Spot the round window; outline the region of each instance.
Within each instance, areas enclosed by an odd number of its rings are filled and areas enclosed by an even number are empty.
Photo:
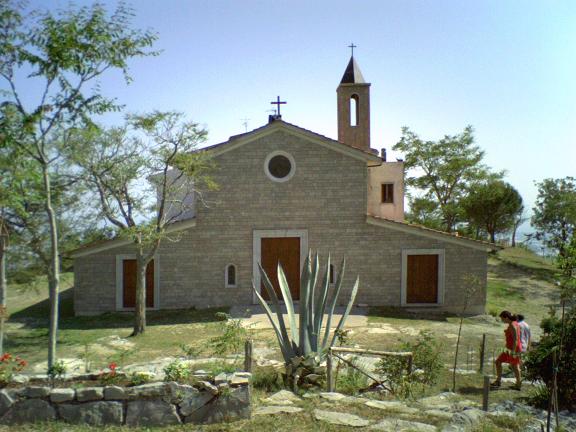
[[[294,160],[290,154],[283,152],[275,152],[267,156],[265,163],[265,171],[268,177],[273,180],[279,182],[284,182],[289,180],[294,175],[295,164]]]

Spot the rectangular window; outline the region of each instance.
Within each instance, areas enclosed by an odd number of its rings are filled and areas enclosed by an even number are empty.
[[[381,202],[384,203],[393,203],[394,201],[394,184],[392,183],[385,183],[381,185]]]

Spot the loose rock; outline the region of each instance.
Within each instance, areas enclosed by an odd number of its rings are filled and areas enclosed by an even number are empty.
[[[385,419],[374,425],[369,428],[372,430],[379,430],[389,432],[432,432],[436,432],[436,427],[432,425],[427,424],[418,422],[407,421],[398,419]]]
[[[14,403],[15,402],[13,397],[7,392],[3,389],[4,390],[0,390],[0,417],[3,416]]]
[[[92,426],[115,425],[122,425],[123,421],[123,408],[121,402],[103,401],[91,402],[76,405],[68,404],[61,404],[58,409],[60,416],[67,422],[77,424],[87,424]]]
[[[208,392],[196,392],[195,394],[191,394],[187,395],[184,399],[179,405],[180,411],[182,415],[187,416],[191,415],[195,411],[199,409],[211,401],[215,396]]]
[[[52,390],[50,393],[50,398],[51,402],[55,403],[59,403],[66,402],[74,400],[75,394],[75,390],[67,388],[57,388]]]
[[[76,390],[76,396],[78,401],[81,402],[91,401],[95,401],[103,399],[103,387],[90,387],[88,388],[82,388]]]
[[[315,409],[314,414],[315,419],[321,421],[337,425],[341,425],[355,427],[367,427],[371,422],[367,420],[355,415],[339,412],[327,411]]]
[[[290,414],[300,412],[304,410],[298,407],[292,406],[283,406],[277,405],[275,406],[263,406],[259,407],[255,410],[254,415],[272,415],[284,413]]]
[[[48,387],[43,387],[45,386],[39,387],[34,386],[26,388],[24,393],[26,397],[31,398],[42,398],[47,397],[50,393],[50,388]]]
[[[320,397],[329,401],[333,401],[334,402],[339,401],[347,397],[346,396],[340,393],[334,392],[323,392],[319,394]]]
[[[263,399],[263,402],[268,404],[281,405],[285,406],[286,405],[292,405],[301,401],[301,399],[293,393],[289,391],[285,390],[281,390],[267,398]]]
[[[124,388],[116,386],[108,386],[104,388],[104,392],[103,392],[105,401],[106,400],[123,400],[127,398],[126,392],[125,392]]]
[[[161,400],[141,400],[137,401],[129,401],[126,417],[126,426],[160,426],[180,424],[181,422],[174,405]]]
[[[49,403],[41,399],[28,399],[15,402],[7,413],[2,417],[1,422],[5,424],[18,424],[36,422],[42,422],[55,420],[56,416],[56,411]]]

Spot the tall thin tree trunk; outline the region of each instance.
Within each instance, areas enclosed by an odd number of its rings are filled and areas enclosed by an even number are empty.
[[[4,354],[4,327],[6,312],[7,279],[6,278],[6,237],[2,231],[4,229],[0,223],[0,354]]]
[[[60,266],[59,260],[57,224],[55,212],[52,207],[51,196],[51,185],[50,176],[48,170],[48,165],[44,163],[42,169],[44,186],[46,211],[48,216],[50,231],[51,254],[50,255],[50,271],[48,272],[49,284],[50,318],[49,330],[48,365],[49,370],[53,366],[56,360],[56,351],[59,311]]]
[[[146,326],[146,316],[145,312],[146,304],[146,291],[145,287],[147,262],[138,255],[137,260],[136,297],[135,306],[135,321],[132,336],[136,336],[145,332]]]

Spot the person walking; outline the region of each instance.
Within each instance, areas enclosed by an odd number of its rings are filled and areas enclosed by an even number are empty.
[[[525,317],[521,314],[517,314],[517,319],[520,330],[520,338],[522,350],[521,349],[522,353],[526,353],[530,349],[531,345],[531,330],[529,325],[525,321]]]
[[[508,324],[504,332],[505,336],[505,345],[506,349],[501,353],[495,361],[495,363],[497,374],[496,380],[491,384],[491,388],[496,389],[501,386],[502,374],[502,364],[506,363],[510,364],[516,379],[516,383],[511,389],[519,390],[521,389],[520,354],[522,351],[520,332],[520,327],[517,320],[517,316],[506,310],[500,313],[500,318],[502,322]]]

